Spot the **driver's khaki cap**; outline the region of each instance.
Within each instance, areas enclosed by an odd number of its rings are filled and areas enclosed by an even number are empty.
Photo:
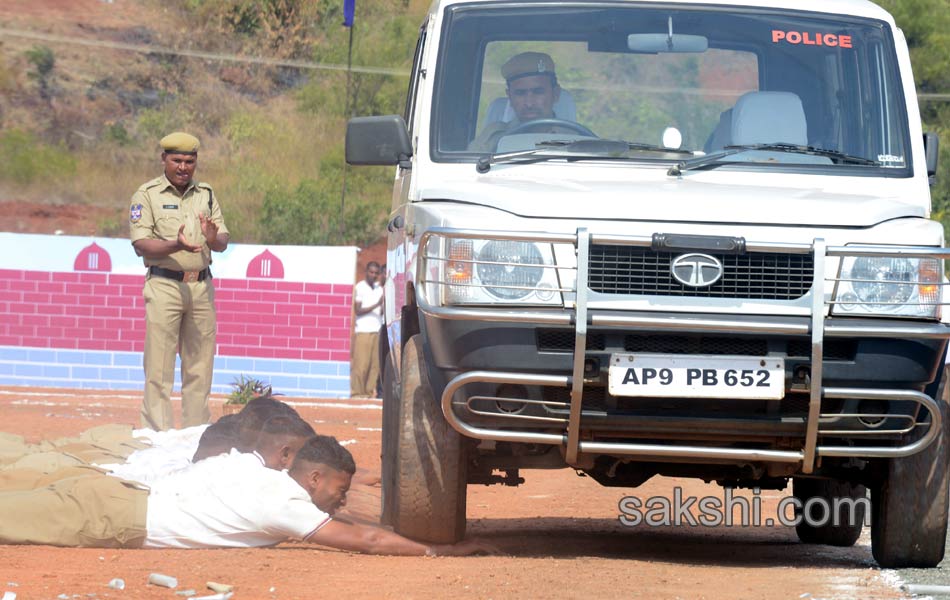
[[[545,74],[555,77],[555,67],[553,59],[547,53],[533,52],[525,52],[516,55],[509,59],[501,68],[501,73],[507,82],[523,77]]]
[[[185,154],[197,154],[200,144],[198,138],[189,134],[182,132],[175,132],[163,137],[160,141],[160,145],[165,152]]]

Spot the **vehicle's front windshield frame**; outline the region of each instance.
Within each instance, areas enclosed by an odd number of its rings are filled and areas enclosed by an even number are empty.
[[[440,130],[448,125],[462,127],[457,123],[447,123],[443,93],[449,86],[458,84],[460,75],[456,72],[454,81],[450,81],[448,64],[453,25],[459,17],[478,12],[490,11],[494,13],[537,10],[543,5],[555,10],[640,9],[730,13],[769,17],[829,20],[861,27],[871,27],[880,30],[884,80],[889,87],[887,102],[891,104],[889,118],[893,120],[896,130],[892,136],[902,148],[904,159],[903,165],[882,167],[842,164],[764,164],[766,168],[782,171],[828,172],[846,175],[863,175],[901,178],[913,176],[913,159],[908,127],[907,109],[892,32],[888,23],[874,18],[787,9],[755,7],[729,7],[710,5],[665,4],[617,2],[558,2],[525,0],[520,2],[462,3],[448,6],[442,24],[441,39],[434,76],[429,139],[430,157],[433,162],[454,163],[475,163],[486,152],[440,148]],[[459,107],[457,101],[453,102],[455,111],[464,113],[465,127],[470,126],[471,116],[477,112],[482,83],[480,75],[485,57],[485,48],[489,43],[513,38],[502,36],[481,36],[477,46],[465,49],[474,55],[470,80],[464,83],[470,104]],[[651,156],[647,153],[631,153],[632,162],[670,164],[670,158]],[[745,162],[730,162],[722,168],[756,169],[764,166]],[[558,36],[556,41],[568,41],[568,36]],[[541,41],[555,41],[553,37],[545,36]],[[527,36],[518,36],[518,40],[532,39]]]

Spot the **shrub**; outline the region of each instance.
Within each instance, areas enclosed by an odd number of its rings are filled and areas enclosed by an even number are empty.
[[[330,245],[351,243],[364,244],[378,239],[382,232],[382,210],[355,198],[347,198],[345,212],[341,210],[341,188],[332,177],[325,180],[304,179],[295,189],[273,188],[265,195],[261,210],[261,232],[264,243],[303,245]]]
[[[0,180],[6,179],[24,185],[43,180],[57,180],[76,174],[76,162],[72,155],[63,147],[45,145],[35,138],[31,133],[14,129],[0,134]]]
[[[48,47],[44,46],[35,46],[26,53],[27,60],[33,65],[35,70],[28,73],[29,77],[38,83],[40,96],[43,100],[48,102],[52,97],[52,74],[55,63],[55,57],[52,50]]]

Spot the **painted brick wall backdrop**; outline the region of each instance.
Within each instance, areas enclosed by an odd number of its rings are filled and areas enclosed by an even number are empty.
[[[127,239],[95,238],[0,233],[0,385],[139,390],[143,387],[142,357],[145,328],[142,292],[145,269]],[[357,251],[355,247],[260,246],[232,244],[226,252],[214,255],[213,271],[218,319],[217,351],[212,391],[225,393],[238,375],[250,375],[271,383],[275,391],[291,396],[318,397],[348,397],[349,354],[352,292]],[[176,375],[176,392],[181,385]]]

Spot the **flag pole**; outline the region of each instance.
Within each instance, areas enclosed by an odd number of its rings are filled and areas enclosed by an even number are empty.
[[[355,0],[344,0],[344,24],[349,30],[348,52],[346,78],[345,100],[344,105],[344,116],[347,120],[350,116],[351,75],[352,59],[353,37],[354,25],[353,20],[355,9]],[[340,243],[342,244],[345,238],[345,205],[347,164],[344,156],[342,171],[341,206],[340,211]],[[355,101],[353,109],[355,111]]]

